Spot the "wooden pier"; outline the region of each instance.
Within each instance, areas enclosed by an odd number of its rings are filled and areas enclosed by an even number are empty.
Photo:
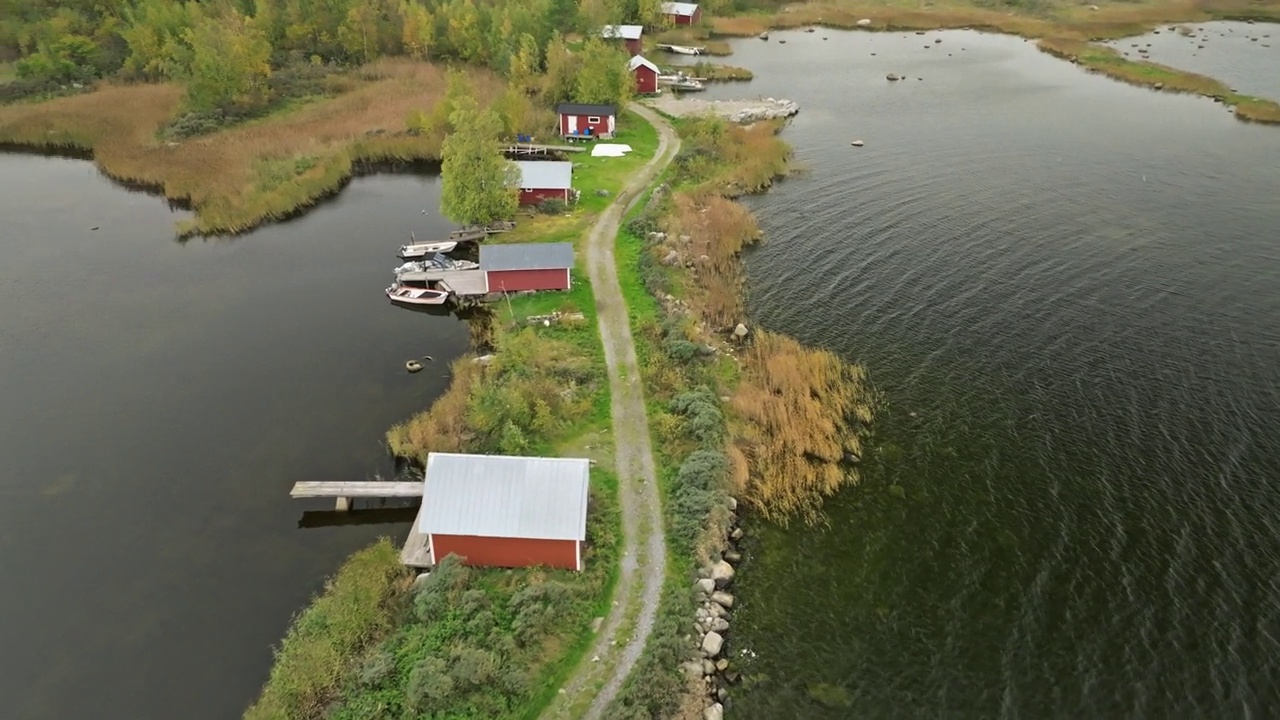
[[[506,154],[519,156],[546,155],[553,153],[566,152],[584,152],[585,148],[580,146],[568,145],[554,145],[523,143],[514,143],[506,146],[503,151]]]
[[[290,493],[293,498],[336,498],[336,511],[349,512],[351,499],[356,497],[379,498],[422,498],[424,486],[423,481],[393,481],[325,482],[301,481],[296,483]],[[403,565],[414,568],[430,568],[429,536],[419,531],[422,510],[420,506],[400,555]]]
[[[290,493],[292,498],[336,498],[336,511],[349,511],[351,499],[358,497],[375,498],[408,497],[421,497],[423,492],[423,483],[419,481],[387,482],[368,481],[354,482],[339,481],[335,482],[315,481],[300,481],[295,484]]]

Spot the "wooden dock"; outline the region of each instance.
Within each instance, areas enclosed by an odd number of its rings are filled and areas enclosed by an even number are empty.
[[[343,512],[350,510],[350,500],[355,497],[378,498],[397,498],[422,497],[424,486],[423,481],[407,481],[327,482],[300,481],[295,484],[290,493],[293,498],[336,498],[336,511]],[[422,510],[420,506],[400,555],[403,565],[414,568],[427,568],[431,566],[429,548],[429,536],[419,531]]]
[[[538,155],[545,155],[553,153],[566,152],[584,152],[585,148],[580,146],[566,145],[556,145],[521,143],[514,143],[506,146],[503,151],[506,154],[521,156]]]
[[[486,295],[488,291],[485,273],[479,269],[471,270],[455,270],[443,271],[443,277],[439,278],[437,282],[439,289],[449,292],[453,295],[461,297]]]
[[[429,541],[429,536],[419,530],[423,510],[419,507],[419,511],[411,526],[400,556],[402,564],[408,567],[421,569],[431,567]]]

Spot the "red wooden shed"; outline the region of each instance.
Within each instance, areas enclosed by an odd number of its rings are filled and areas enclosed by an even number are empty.
[[[701,20],[701,11],[699,5],[695,3],[675,2],[664,2],[662,5],[662,12],[674,25],[688,25],[695,24]]]
[[[589,476],[589,461],[585,459],[456,454],[431,452],[427,459],[418,531],[427,536],[428,557],[432,566],[451,553],[460,557],[467,565],[497,567],[524,567],[540,565],[573,570],[582,570],[582,545],[586,537]]]
[[[571,271],[575,263],[573,244],[566,242],[556,243],[534,243],[481,245],[479,255],[480,270],[485,273],[487,291],[491,293],[528,291],[569,290],[571,286]]]
[[[601,37],[606,40],[621,40],[628,52],[632,55],[640,54],[642,50],[643,25],[607,25],[602,28]]]
[[[640,55],[631,57],[628,66],[634,77],[637,94],[652,94],[657,92],[657,79],[660,71],[657,66]]]
[[[559,127],[561,136],[567,138],[612,137],[616,130],[616,106],[608,104],[561,103],[556,108],[559,118]]]
[[[535,205],[547,199],[554,199],[569,203],[573,198],[572,179],[572,163],[564,161],[517,161],[513,163],[518,169],[520,180],[519,205]]]

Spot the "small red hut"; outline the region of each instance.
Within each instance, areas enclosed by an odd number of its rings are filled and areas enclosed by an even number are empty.
[[[604,137],[611,138],[616,130],[616,119],[617,109],[615,105],[599,104],[562,103],[555,108],[559,116],[559,127],[561,136],[568,139]]]
[[[628,67],[634,75],[636,94],[652,94],[657,92],[657,79],[660,71],[657,66],[640,55],[636,55],[629,60]]]
[[[571,289],[571,271],[575,262],[573,243],[561,242],[557,243],[525,243],[492,245],[482,244],[479,253],[480,270],[485,273],[487,291],[491,293],[531,291],[563,291]]]
[[[637,25],[607,25],[602,28],[601,37],[606,40],[621,40],[631,55],[638,55],[642,50],[642,44],[643,26]]]
[[[698,23],[701,18],[701,11],[699,5],[695,3],[677,2],[664,2],[662,5],[662,13],[675,25],[690,25]]]
[[[520,186],[519,205],[535,205],[547,199],[555,199],[569,204],[572,199],[572,163],[563,161],[514,161],[520,176]]]
[[[585,541],[590,462],[585,459],[456,454],[431,452],[427,459],[418,531],[426,535],[430,562],[434,564],[453,553],[470,566],[515,567],[543,566],[576,570],[582,570],[582,545]]]

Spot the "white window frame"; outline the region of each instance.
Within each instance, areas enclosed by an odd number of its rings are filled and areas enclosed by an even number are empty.
[[[602,120],[601,116],[588,116],[587,119],[588,124],[599,124]]]

